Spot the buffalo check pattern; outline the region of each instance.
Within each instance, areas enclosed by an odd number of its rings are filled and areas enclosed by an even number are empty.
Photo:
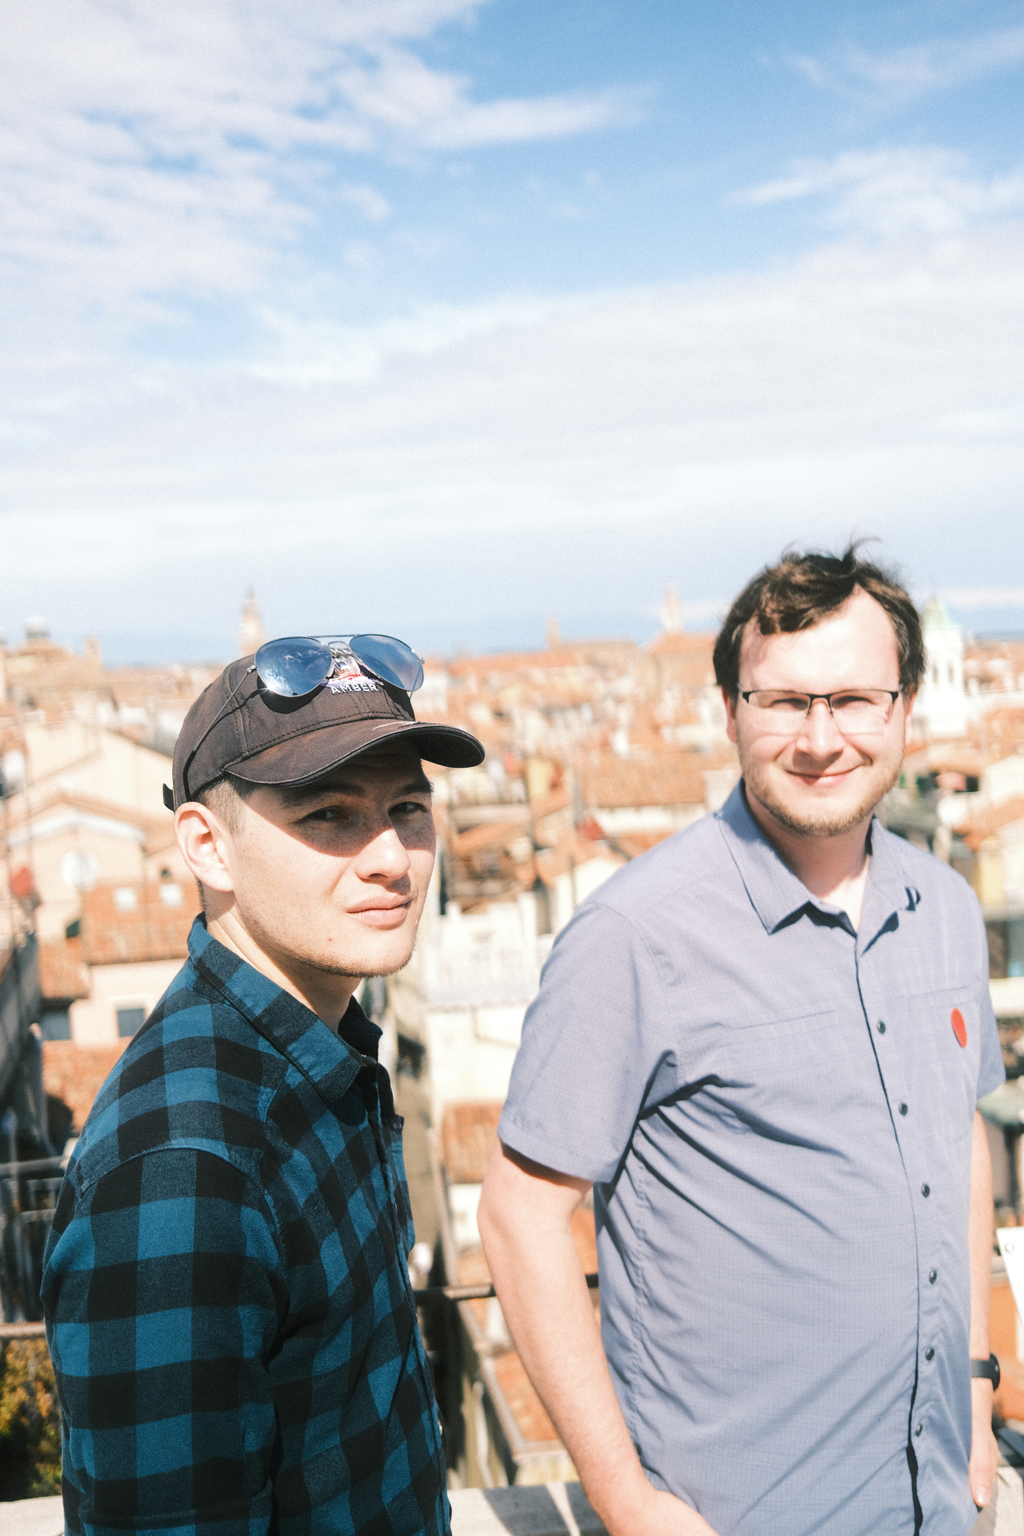
[[[189,936],[189,959],[100,1092],[66,1173],[47,1251],[42,1292],[62,1408],[65,1521],[74,1536],[133,1531],[172,1536],[255,1536],[259,1533],[401,1536],[450,1532],[441,1431],[405,1263],[413,1235],[400,1140],[387,1073],[358,1045],[377,1035],[353,1002],[338,1032],[208,935],[200,917]]]

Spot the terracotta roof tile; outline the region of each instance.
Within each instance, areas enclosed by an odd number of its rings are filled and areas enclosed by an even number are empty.
[[[994,806],[972,818],[962,830],[963,839],[975,853],[985,841],[1004,827],[1024,818],[1024,797],[1018,796]]]
[[[49,784],[38,788],[33,786],[29,796],[22,793],[11,799],[10,824],[12,828],[37,820],[60,806],[137,827],[145,833],[148,839],[156,834],[165,840],[169,828],[173,839],[173,823],[168,815],[158,811],[152,814],[118,802],[102,800],[62,788],[59,784]]]
[[[494,1362],[494,1370],[496,1378],[518,1428],[527,1442],[546,1444],[558,1441],[557,1432],[530,1381],[517,1353],[511,1351],[496,1358]]]
[[[664,805],[704,804],[706,791],[703,773],[721,765],[717,757],[689,752],[675,752],[647,760],[634,760],[605,755],[598,762],[581,765],[579,774],[584,803],[599,810],[622,807]]]
[[[128,1041],[124,1039],[107,1046],[84,1046],[72,1041],[46,1041],[42,1042],[44,1091],[67,1105],[72,1112],[75,1131],[79,1133],[100,1088],[119,1058]]]
[[[474,1101],[450,1104],[445,1107],[441,1130],[441,1161],[450,1184],[476,1184],[482,1182],[495,1140],[502,1101]]]
[[[83,896],[82,935],[85,959],[91,965],[162,959],[183,959],[187,953],[187,937],[193,919],[200,909],[196,886],[190,881],[106,884],[97,886]],[[180,900],[177,905],[168,905],[161,892],[179,892]]]
[[[613,846],[621,851],[630,860],[638,857],[669,837],[673,835],[672,830],[661,831],[621,834],[613,838]]]
[[[578,868],[597,858],[609,858],[617,864],[624,860],[612,852],[604,845],[595,843],[584,837],[575,836],[559,841],[554,847],[538,851],[534,860],[537,873],[546,885],[550,885],[574,866]]]
[[[45,1001],[56,1002],[89,997],[91,988],[87,969],[84,963],[81,938],[40,941],[38,948],[41,996]]]
[[[495,845],[504,846],[511,842],[516,842],[530,831],[522,820],[511,821],[482,823],[453,837],[451,843],[453,851],[461,858],[466,858],[483,849]]]

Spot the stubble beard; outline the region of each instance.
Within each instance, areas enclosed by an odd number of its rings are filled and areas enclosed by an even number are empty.
[[[299,943],[291,934],[286,947],[281,945],[279,934],[266,924],[250,918],[245,924],[247,930],[267,955],[288,974],[296,965],[306,972],[353,980],[392,975],[405,967],[411,958],[418,926],[417,922],[402,948],[383,954],[371,944],[366,946],[367,952],[364,957],[354,944],[346,944],[347,954],[332,953],[326,945],[320,947],[306,939]]]
[[[349,966],[325,963],[320,957],[308,956],[295,956],[298,960],[315,970],[325,974],[351,979],[370,979],[393,975],[404,968],[409,959],[391,964],[383,965],[376,961],[363,968],[353,968]]]
[[[753,775],[743,774],[747,793],[753,796],[775,821],[790,831],[802,836],[834,837],[846,834],[871,817],[878,803],[898,781],[902,766],[902,752],[898,760],[885,765],[886,771],[880,779],[874,777],[870,786],[856,804],[838,813],[830,811],[827,807],[802,813],[787,805],[774,791],[770,776],[761,777],[756,770]]]
[[[408,953],[403,953],[387,958],[380,955],[367,955],[364,964],[358,954],[351,954],[344,960],[336,960],[332,956],[310,950],[295,952],[293,958],[301,964],[319,973],[349,979],[390,976],[403,969],[409,963],[415,939],[415,933],[408,945]]]

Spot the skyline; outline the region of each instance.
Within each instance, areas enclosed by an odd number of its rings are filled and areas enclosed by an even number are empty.
[[[567,636],[654,633],[665,584],[676,583],[688,629],[708,628],[754,570],[790,543],[832,546],[873,533],[922,598],[936,590],[971,632],[1024,631],[1019,509],[1024,419],[1024,163],[1018,105],[1024,57],[1024,5],[980,1],[759,8],[750,0],[692,9],[610,0],[315,0],[298,17],[282,1],[192,0],[157,16],[138,1],[56,0],[30,10],[5,0],[0,59],[9,83],[0,112],[0,357],[0,524],[7,552],[0,621],[13,642],[27,616],[41,612],[62,644],[97,632],[110,662],[229,656],[243,592],[254,585],[269,634],[367,628],[396,632],[431,652],[541,645],[550,612]]]

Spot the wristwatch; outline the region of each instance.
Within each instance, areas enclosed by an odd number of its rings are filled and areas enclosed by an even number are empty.
[[[998,1359],[994,1353],[989,1356],[988,1360],[971,1359],[971,1378],[983,1378],[991,1380],[995,1391],[999,1388],[1000,1380],[1000,1369]]]

